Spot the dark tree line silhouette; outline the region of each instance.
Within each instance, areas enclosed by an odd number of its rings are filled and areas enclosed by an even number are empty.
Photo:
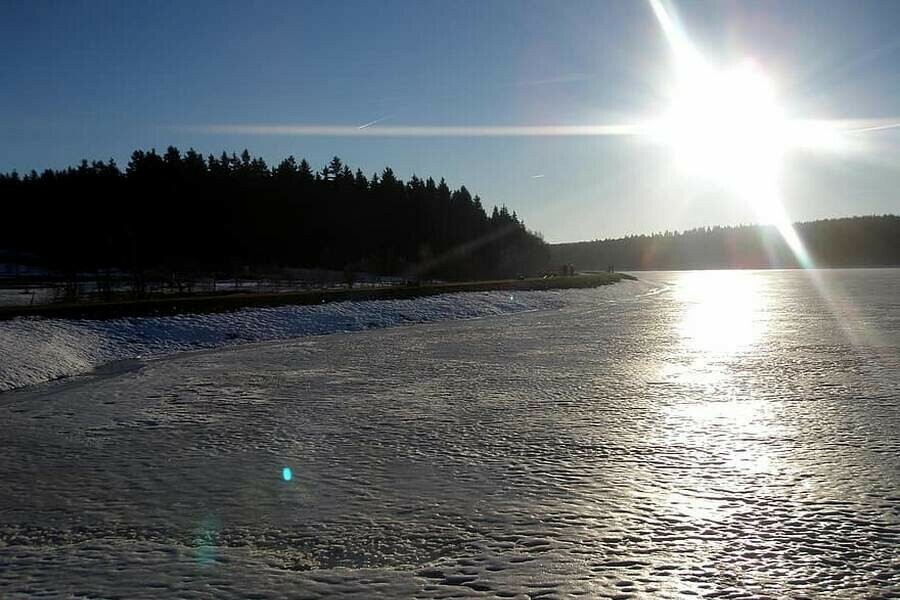
[[[605,269],[612,264],[618,270],[724,269],[735,268],[793,268],[803,266],[775,226],[704,227],[681,232],[670,232],[555,245],[550,248],[554,263],[573,263],[582,269]],[[795,230],[816,267],[871,267],[900,265],[900,215],[886,215],[829,219],[795,224]]]
[[[469,279],[509,277],[542,269],[548,261],[548,245],[504,206],[486,213],[480,198],[463,187],[452,191],[443,180],[412,178],[404,183],[388,168],[368,178],[359,170],[353,171],[337,157],[317,172],[305,161],[289,157],[273,167],[245,150],[241,155],[203,156],[191,149],[184,153],[171,146],[165,153],[136,150],[123,173],[113,160],[87,163],[63,170],[0,175],[0,200],[3,217],[0,250],[62,274],[116,268],[139,276],[150,271],[183,271],[202,273],[276,267],[307,267],[359,271],[412,278]]]

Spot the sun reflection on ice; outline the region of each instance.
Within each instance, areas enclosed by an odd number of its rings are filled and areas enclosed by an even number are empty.
[[[746,353],[753,353],[770,335],[770,304],[773,300],[771,292],[765,284],[766,279],[763,273],[747,271],[695,271],[681,274],[673,292],[674,301],[672,356],[660,366],[657,377],[662,382],[672,384],[710,386],[710,394],[718,396],[729,391],[729,381],[738,363],[734,361]]]
[[[660,446],[668,449],[676,459],[696,466],[665,487],[658,499],[660,509],[701,528],[712,523],[722,524],[736,518],[745,505],[733,502],[732,493],[741,490],[765,491],[771,476],[785,467],[776,442],[784,436],[784,425],[779,421],[758,382],[742,376],[742,361],[752,359],[773,334],[770,314],[778,301],[777,293],[767,285],[766,273],[747,271],[700,271],[681,274],[673,291],[676,312],[673,316],[671,353],[663,366],[663,381],[672,387],[671,401],[661,407]],[[708,548],[706,541],[697,541],[698,548]]]
[[[658,499],[660,510],[675,517],[689,530],[701,531],[708,527],[727,527],[746,518],[748,504],[735,498],[766,498],[770,493],[772,482],[778,480],[777,474],[787,468],[775,442],[784,436],[783,426],[771,412],[768,401],[751,398],[728,400],[712,398],[706,401],[670,406],[666,413],[667,446],[676,448],[682,459],[699,468],[687,469],[669,485],[662,488]],[[697,554],[709,551],[723,542],[698,538],[685,541]]]
[[[684,312],[677,327],[683,343],[691,350],[708,354],[729,355],[747,349],[760,341],[767,326],[765,316],[766,308],[765,299],[761,293],[758,277],[752,273],[736,271],[732,272],[697,272],[686,274],[675,292],[675,299],[684,306]]]

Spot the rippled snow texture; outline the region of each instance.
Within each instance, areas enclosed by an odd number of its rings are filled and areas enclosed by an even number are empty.
[[[4,598],[57,597],[301,598],[460,597],[526,598],[675,597],[897,598],[900,592],[900,271],[847,271],[810,274],[799,272],[680,273],[642,275],[659,284],[561,293],[565,308],[489,319],[447,322],[238,347],[144,362],[140,369],[1,394],[0,593]]]
[[[557,292],[484,292],[451,294],[403,300],[329,303],[324,305],[245,309],[233,313],[127,318],[103,321],[50,319],[18,319],[0,323],[0,391],[11,389],[85,372],[99,365],[113,361],[169,354],[180,351],[347,331],[353,331],[437,320],[479,317],[558,307],[561,301]]]

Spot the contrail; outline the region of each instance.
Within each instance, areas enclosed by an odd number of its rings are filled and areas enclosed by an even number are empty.
[[[381,122],[389,118],[390,117],[387,116],[380,118],[364,124],[359,126],[358,129],[365,129],[371,126]]]
[[[554,77],[550,77],[542,79],[526,80],[517,82],[513,85],[524,87],[531,86],[537,86],[549,84],[570,83],[582,81],[597,78],[597,74],[571,73]]]
[[[644,124],[636,123],[631,124],[566,126],[558,125],[528,126],[400,126],[370,127],[374,122],[359,126],[329,125],[271,125],[261,124],[192,126],[179,129],[194,133],[254,135],[307,136],[345,137],[359,136],[364,137],[530,137],[553,136],[557,137],[576,136],[631,136],[645,133],[648,127]]]

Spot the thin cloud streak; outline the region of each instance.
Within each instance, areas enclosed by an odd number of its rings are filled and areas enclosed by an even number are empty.
[[[882,125],[876,125],[857,129],[849,130],[854,133],[859,133],[879,131],[891,129],[900,128],[900,122],[891,123]]]
[[[791,123],[811,128],[826,128],[839,133],[861,133],[879,131],[900,128],[900,117],[886,117],[888,118],[866,119],[834,119],[826,120],[804,119],[794,119]]]
[[[564,126],[558,125],[536,126],[390,126],[382,127],[334,125],[280,125],[249,124],[245,125],[210,125],[182,127],[181,130],[191,133],[284,136],[365,137],[534,137],[551,136],[558,137],[581,136],[628,136],[639,135],[646,132],[646,126],[641,124],[596,125]]]
[[[345,125],[240,124],[216,124],[175,127],[178,131],[201,134],[227,135],[352,137],[573,137],[608,136],[658,136],[660,124],[657,120],[650,119],[636,120],[631,123],[595,125],[483,126],[466,125],[460,126],[429,125],[423,126],[373,126],[391,117],[385,117],[359,126]],[[837,133],[865,133],[900,128],[900,118],[876,119],[791,120],[792,125],[831,130]]]

